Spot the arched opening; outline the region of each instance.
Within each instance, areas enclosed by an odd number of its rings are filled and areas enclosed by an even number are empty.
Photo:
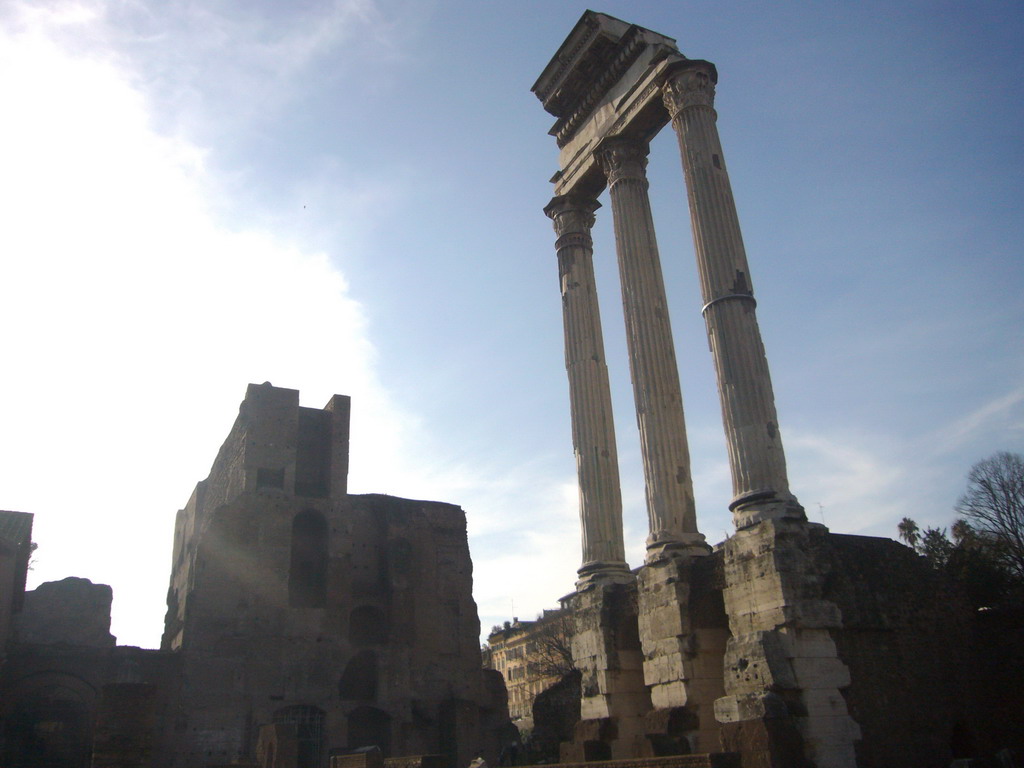
[[[377,696],[378,678],[377,657],[373,650],[363,650],[358,653],[349,661],[339,682],[339,695],[341,699],[353,700],[374,701]]]
[[[321,608],[326,605],[328,555],[328,533],[327,524],[322,514],[311,510],[306,510],[296,515],[292,523],[291,559],[289,577],[289,603],[290,607]]]
[[[91,759],[92,725],[93,715],[88,704],[78,692],[61,685],[51,685],[33,692],[15,704],[5,726],[6,743],[4,764],[15,766],[44,766],[48,768],[88,768]]]
[[[273,718],[275,723],[295,725],[297,751],[296,768],[319,768],[323,749],[323,738],[324,712],[316,707],[304,705],[296,705],[276,710]]]
[[[387,643],[388,628],[384,612],[374,606],[364,605],[356,608],[351,612],[349,622],[349,641],[356,646],[383,644]]]
[[[389,755],[390,727],[390,717],[386,712],[373,707],[363,706],[355,709],[348,716],[348,749],[355,749],[365,747],[376,746],[380,748],[385,757]]]

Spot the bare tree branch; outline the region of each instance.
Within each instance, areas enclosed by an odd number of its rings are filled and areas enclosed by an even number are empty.
[[[967,489],[956,506],[956,510],[979,534],[990,538],[1000,557],[1018,576],[1024,578],[1024,459],[1019,454],[1001,452],[974,465],[969,473]]]
[[[558,611],[539,617],[533,633],[532,640],[535,644],[535,673],[542,677],[555,677],[560,678],[573,670],[571,647],[574,630],[573,616],[567,611]]]

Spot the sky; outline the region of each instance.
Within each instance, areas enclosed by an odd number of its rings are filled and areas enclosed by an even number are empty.
[[[335,392],[354,399],[350,491],[449,501],[465,508],[482,629],[515,616],[528,619],[572,590],[581,550],[553,228],[542,212],[558,162],[552,122],[529,89],[587,6],[568,0],[306,0],[286,4],[263,0],[6,0],[0,17],[0,508],[35,513],[36,555],[28,586],[75,575],[114,587],[112,631],[121,644],[157,647],[162,628],[175,514],[211,466],[250,381],[299,389],[305,406],[322,407]],[[1000,450],[1024,452],[1024,5],[1016,1],[757,2],[608,0],[596,9],[676,38],[682,54],[718,65],[717,118],[751,267],[793,489],[812,519],[840,532],[893,537],[903,515],[925,525],[949,526],[970,465]],[[685,402],[699,525],[711,543],[729,535],[731,490],[717,392],[703,323],[678,147],[669,127],[653,141],[648,174]],[[628,562],[640,566],[647,522],[607,195],[594,230],[596,267],[616,418]]]

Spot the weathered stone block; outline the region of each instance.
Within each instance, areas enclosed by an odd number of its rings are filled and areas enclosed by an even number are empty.
[[[657,709],[665,709],[686,706],[690,700],[690,691],[687,683],[681,680],[653,686],[651,690],[651,703]]]
[[[797,687],[797,681],[782,644],[775,632],[755,632],[748,635],[731,638],[727,647],[725,659],[725,668],[726,690],[733,693],[753,693],[775,689],[792,689]]]
[[[112,648],[117,641],[110,633],[110,614],[112,599],[112,590],[108,585],[96,584],[85,578],[69,577],[59,581],[43,583],[35,589],[25,593],[22,611],[15,615],[14,626],[15,638],[22,643],[62,644],[98,648]]]
[[[833,688],[807,688],[802,691],[801,700],[807,717],[814,718],[820,717],[829,720],[837,718],[845,718],[849,720],[845,702],[841,694]]]
[[[800,656],[810,658],[830,658],[836,656],[836,646],[827,630],[818,630],[790,627],[783,627],[778,630],[778,636],[787,655],[791,657]]]
[[[716,720],[721,723],[734,723],[746,720],[758,720],[768,718],[786,718],[790,716],[789,709],[785,701],[779,695],[771,693],[747,695],[727,695],[716,700],[714,704],[714,711]]]
[[[833,690],[848,687],[851,681],[848,667],[838,659],[834,657],[793,658],[792,663],[798,685],[804,689],[828,689]]]
[[[350,754],[338,755],[333,755],[330,759],[330,768],[383,768],[384,764],[384,757],[379,747],[369,747]]]

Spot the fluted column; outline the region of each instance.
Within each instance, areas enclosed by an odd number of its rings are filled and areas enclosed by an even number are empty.
[[[631,375],[642,451],[649,522],[648,561],[658,557],[665,551],[703,544],[704,539],[697,528],[682,399],[662,273],[647,190],[646,170],[648,143],[626,137],[613,137],[602,142],[596,152],[607,177],[612,206],[625,318]]]
[[[544,211],[551,218],[557,235],[556,245],[562,298],[566,367],[569,381],[572,435],[579,482],[583,561],[579,572],[581,583],[594,579],[629,578],[629,569],[624,557],[621,496],[610,391],[592,260],[593,247],[590,233],[599,204],[595,199],[573,196],[554,197]]]
[[[734,497],[730,505],[738,529],[767,518],[792,517],[803,519],[805,514],[789,490],[785,459],[768,366],[755,313],[756,303],[731,188],[719,138],[713,105],[717,72],[711,63],[693,59],[679,64],[668,74],[662,95],[678,138],[683,163],[704,307],[703,313],[716,370],[729,453]]]

